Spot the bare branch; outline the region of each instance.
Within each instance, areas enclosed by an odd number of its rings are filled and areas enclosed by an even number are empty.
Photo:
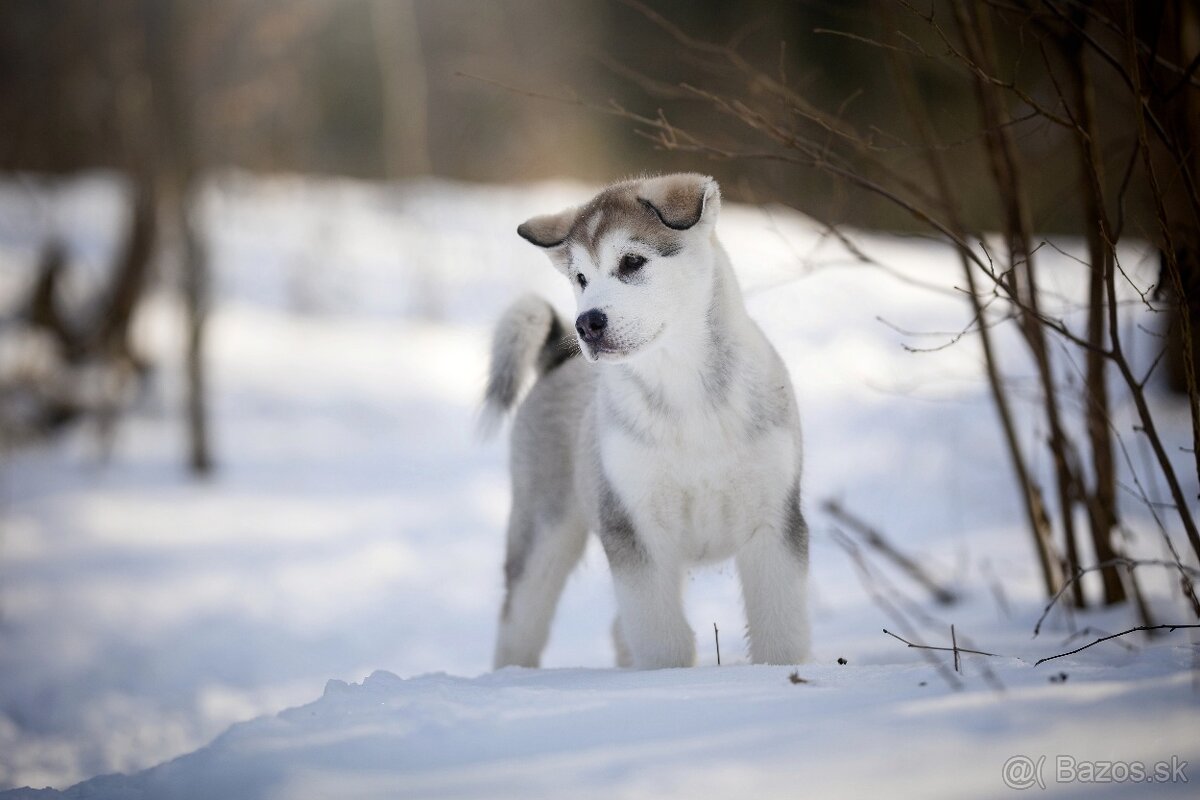
[[[1081,579],[1084,575],[1117,566],[1122,566],[1132,571],[1133,568],[1143,566],[1158,566],[1179,570],[1194,577],[1200,577],[1200,571],[1176,562],[1157,559],[1134,559],[1123,557],[1116,557],[1091,566],[1079,568],[1074,574],[1069,577],[1062,588],[1050,599],[1036,623],[1033,632],[1034,639],[1038,636],[1042,625],[1052,609],[1070,585]]]
[[[1035,667],[1045,662],[1075,654],[1104,642],[1137,632],[1143,631],[1165,630],[1172,632],[1178,629],[1191,629],[1200,628],[1200,624],[1163,624],[1150,626],[1139,626],[1113,634],[1102,637],[1083,646],[1070,651],[1042,658],[1034,663]]]
[[[959,598],[955,592],[937,582],[911,558],[897,549],[875,528],[848,511],[837,500],[829,499],[821,503],[822,510],[860,536],[864,541],[924,588],[938,604],[947,605],[955,603]]]
[[[955,646],[951,647],[940,647],[911,642],[904,638],[886,629],[882,629],[882,632],[903,643],[909,648],[958,653],[972,654],[990,657],[1004,657],[999,654],[983,651]]]

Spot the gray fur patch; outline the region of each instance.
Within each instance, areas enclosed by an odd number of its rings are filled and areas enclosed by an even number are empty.
[[[787,389],[786,385],[779,387],[774,391],[755,386],[749,400],[750,415],[746,422],[746,431],[751,437],[760,436],[787,424],[789,416],[785,393]]]
[[[745,423],[748,436],[755,437],[776,429],[800,424],[794,416],[791,401],[794,394],[787,376],[786,367],[778,355],[772,352],[770,367],[762,377],[746,382],[750,390],[749,401],[750,416]]]
[[[655,242],[648,242],[633,235],[629,240],[634,243],[649,247],[655,250],[660,257],[666,258],[674,256],[681,252],[683,248],[682,243],[676,239],[675,241],[667,241],[661,238]]]
[[[493,429],[503,415],[513,407],[524,383],[538,367],[549,336],[557,323],[556,314],[546,301],[533,295],[527,295],[514,302],[505,312],[497,323],[493,336],[491,360],[484,400],[487,427]]]
[[[599,477],[599,497],[600,537],[611,567],[615,569],[632,568],[647,561],[647,555],[639,539],[632,521],[627,511],[601,470]]]
[[[714,278],[713,296],[706,317],[710,348],[701,378],[708,399],[715,406],[723,403],[727,400],[734,376],[735,358],[733,347],[724,328],[718,322],[718,307],[722,290],[719,272]]]
[[[543,375],[553,370],[569,359],[580,355],[578,340],[574,335],[568,332],[557,315],[554,315],[547,337],[539,354],[538,363],[538,374]]]
[[[617,404],[608,393],[603,393],[604,413],[607,421],[611,422],[620,432],[644,446],[651,446],[656,442],[656,438],[642,426],[630,418]]]
[[[507,548],[504,569],[506,591],[501,611],[501,619],[507,619],[510,611],[512,592],[523,574],[532,548],[534,531],[533,526],[528,524],[523,520],[518,520],[515,516],[510,519],[507,540]]]
[[[556,214],[543,215],[532,218],[521,224],[517,229],[518,235],[537,246],[545,248],[556,248],[566,241],[576,214],[574,209],[568,209]]]
[[[480,421],[480,431],[486,435],[494,434],[504,415],[514,407],[523,387],[533,373],[543,376],[579,353],[576,340],[568,331],[551,306],[543,299],[529,295],[512,304],[497,324],[493,337],[492,354],[487,383],[484,394],[484,412]]]
[[[640,187],[638,201],[651,209],[666,227],[677,230],[686,230],[697,224],[703,215],[707,190],[712,182],[709,177],[696,174],[675,174],[645,180]]]
[[[786,502],[784,521],[784,535],[789,546],[803,564],[807,564],[809,555],[809,542],[808,527],[800,506],[800,488],[798,478],[789,492]]]
[[[619,373],[626,378],[637,390],[643,402],[649,411],[660,416],[667,415],[671,410],[670,404],[660,390],[651,386],[639,375],[631,369],[622,365]]]
[[[628,231],[630,237],[650,247],[661,254],[673,255],[682,249],[682,240],[679,232],[670,228],[663,223],[653,208],[639,201],[637,192],[640,182],[631,181],[612,185],[604,190],[580,209],[565,240],[577,242],[586,248],[593,260],[597,260],[599,244],[616,227]],[[617,264],[601,266],[615,269]]]

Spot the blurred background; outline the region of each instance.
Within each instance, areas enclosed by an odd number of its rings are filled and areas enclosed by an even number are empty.
[[[747,65],[792,87],[810,103],[862,128],[877,125],[879,157],[916,176],[922,162],[901,138],[902,102],[876,43],[895,30],[930,49],[912,65],[933,126],[945,138],[955,180],[965,187],[986,180],[985,155],[968,141],[979,132],[972,88],[939,60],[948,50],[920,17],[890,2],[747,2],[559,3],[525,0],[500,3],[342,0],[217,0],[211,3],[116,0],[108,3],[7,1],[0,36],[3,139],[0,169],[58,175],[105,167],[133,177],[145,171],[245,169],[259,174],[297,173],[391,180],[430,175],[469,181],[529,181],[567,176],[599,183],[636,172],[706,167],[735,199],[782,201],[808,212],[823,208],[830,219],[873,227],[912,228],[911,218],[870,195],[851,198],[821,171],[797,174],[754,159],[703,158],[655,149],[615,107],[652,118],[662,109],[681,130],[702,124],[714,141],[730,146],[746,140],[743,124],[687,88],[736,92],[750,100],[770,92],[717,52],[689,47],[680,35],[705,43],[734,43]],[[1023,153],[1045,175],[1030,199],[1040,231],[1078,230],[1078,206],[1063,201],[1076,183],[1065,151],[1071,136],[1045,120],[1025,120],[1018,139]],[[1054,87],[1036,49],[1005,26],[996,26],[997,46],[1036,97],[1053,97]],[[1169,25],[1185,40],[1189,26],[1164,13],[1176,4],[1138,4],[1146,26]],[[975,224],[998,212],[988,192],[963,196],[968,221]],[[1101,104],[1119,97],[1121,76],[1100,71],[1093,77]],[[1129,115],[1105,114],[1097,121],[1110,141],[1133,129]]]
[[[1021,637],[1072,566],[1118,552],[1164,554],[1152,518],[1171,504],[1158,461],[1177,464],[1180,495],[1197,496],[1189,411],[1195,406],[1194,336],[1200,247],[1195,200],[1199,20],[1193,4],[1040,2],[930,3],[927,9],[885,1],[504,0],[0,0],[0,786],[66,784],[95,774],[144,768],[204,744],[232,723],[313,699],[327,678],[358,680],[374,670],[484,672],[501,592],[502,535],[508,503],[504,443],[473,438],[491,323],[520,291],[539,291],[569,313],[570,289],[514,232],[523,219],[581,202],[607,181],[643,172],[702,171],[718,178],[728,204],[722,226],[754,312],[793,370],[807,425],[811,505],[835,498],[928,556],[932,571],[977,604],[957,616],[961,629]],[[1035,252],[1048,315],[1082,338],[1107,309],[1090,265],[1120,263],[1119,321],[1168,445],[1161,457],[1131,431],[1139,410],[1112,373],[1111,425],[1131,440],[1123,458],[1101,466],[1082,351],[1031,343],[1016,324]],[[813,519],[818,655],[881,663],[897,658],[851,565]],[[549,666],[608,666],[612,607],[603,557],[593,546],[567,594],[546,661]],[[696,576],[696,629],[741,630],[736,582],[728,569]],[[1113,606],[1128,600],[1120,577],[1091,576],[1075,605]],[[1048,388],[1063,392],[1061,432],[1043,417]],[[1169,582],[1138,605],[1141,611],[1186,595]],[[1014,407],[1006,435],[996,423],[995,385]],[[964,292],[970,257],[996,282]],[[1058,461],[1047,440],[1075,442],[1084,459]],[[1022,183],[997,174],[1002,150]],[[994,327],[994,354],[977,348]]]

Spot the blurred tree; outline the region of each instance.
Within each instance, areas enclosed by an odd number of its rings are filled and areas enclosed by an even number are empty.
[[[425,175],[431,173],[427,136],[426,84],[424,62],[414,0],[372,0],[371,11],[376,53],[379,64],[383,128],[381,137],[385,177],[392,180],[409,175]]]
[[[204,346],[209,299],[208,258],[194,209],[200,165],[197,138],[203,134],[194,121],[196,94],[189,79],[195,56],[220,44],[202,36],[212,30],[201,26],[190,29],[186,0],[142,0],[151,84],[153,88],[155,117],[154,128],[159,156],[154,180],[161,198],[163,212],[176,234],[186,312],[186,334],[185,338],[186,410],[190,467],[201,475],[212,469],[207,410]],[[191,30],[198,30],[201,34],[189,42]]]

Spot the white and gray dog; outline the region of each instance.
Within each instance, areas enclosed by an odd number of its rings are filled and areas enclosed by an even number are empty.
[[[615,584],[618,613],[613,629],[618,665],[647,668],[691,666],[696,644],[683,610],[682,585],[688,566],[735,557],[741,582],[752,662],[790,665],[806,658],[809,638],[805,604],[809,537],[800,504],[801,439],[797,407],[785,365],[748,313],[728,257],[714,232],[721,205],[718,183],[699,174],[676,174],[614,183],[583,206],[528,220],[516,232],[542,249],[573,285],[579,309],[573,336],[546,301],[529,295],[507,310],[495,332],[485,411],[494,422],[513,407],[531,375],[539,376],[516,413],[511,440],[512,503],[505,568],[507,587],[495,653],[495,665],[538,666],[563,584],[583,553],[589,529],[600,536]]]

